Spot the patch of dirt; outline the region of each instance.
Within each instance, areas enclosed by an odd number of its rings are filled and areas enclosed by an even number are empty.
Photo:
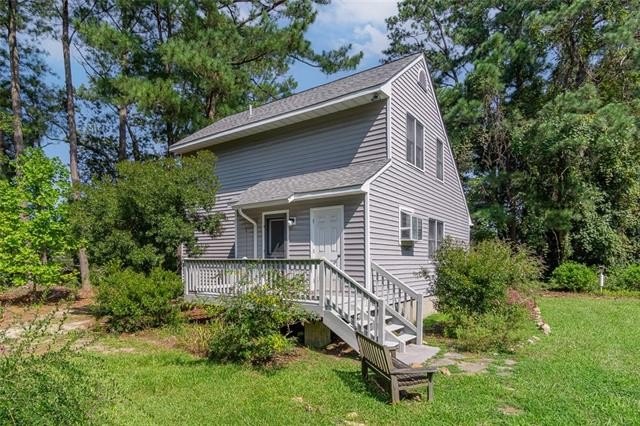
[[[520,409],[512,406],[506,405],[503,406],[499,408],[499,410],[502,414],[510,416],[515,416],[520,415],[524,412]]]
[[[55,286],[47,288],[38,287],[34,292],[32,285],[28,285],[19,287],[12,288],[0,294],[0,305],[30,305],[36,303],[56,303],[58,302],[77,299],[77,292],[66,287],[60,286]]]
[[[358,358],[358,353],[346,343],[342,341],[339,341],[328,344],[323,350],[323,353],[340,358],[346,357],[356,359]]]

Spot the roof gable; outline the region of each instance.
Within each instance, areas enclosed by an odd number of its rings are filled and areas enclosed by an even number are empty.
[[[277,122],[281,125],[291,124],[283,118],[298,112],[302,113],[325,104],[333,103],[344,101],[344,108],[340,108],[334,105],[332,109],[328,107],[321,115],[343,109],[353,107],[370,100],[365,98],[359,104],[355,98],[359,95],[370,95],[387,83],[422,55],[415,54],[315,87],[255,108],[250,111],[245,111],[223,118],[183,139],[169,148],[171,152],[186,152],[214,144],[206,142],[218,138],[220,142],[251,134],[247,132],[248,128],[253,128],[255,133],[271,128],[278,127]]]

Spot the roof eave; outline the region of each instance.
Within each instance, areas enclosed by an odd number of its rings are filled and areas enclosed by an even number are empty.
[[[303,192],[294,193],[287,198],[276,199],[254,203],[236,203],[231,207],[234,209],[249,209],[291,204],[296,202],[314,200],[353,195],[362,194],[366,192],[362,187],[362,185],[353,185],[355,186],[328,189],[326,190]]]
[[[176,154],[183,154],[215,145],[220,143],[288,125],[359,106],[382,99],[386,99],[390,94],[389,85],[376,86],[323,102],[263,120],[241,126],[188,142],[175,144],[169,148],[169,152]]]

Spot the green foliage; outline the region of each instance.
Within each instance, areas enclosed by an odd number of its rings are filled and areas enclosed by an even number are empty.
[[[537,284],[540,274],[540,265],[538,260],[534,258],[523,248],[512,248],[506,243],[495,240],[487,240],[475,244],[468,249],[447,241],[436,255],[436,279],[434,283],[434,294],[437,300],[437,307],[440,312],[447,314],[479,315],[500,310],[507,305],[507,289],[513,289],[525,294],[529,293]],[[430,272],[423,270],[423,276],[428,277]]]
[[[215,156],[207,151],[203,151],[194,156],[149,160],[142,162],[121,162],[117,168],[117,175],[114,180],[106,177],[94,181],[84,187],[82,200],[74,204],[74,226],[78,234],[84,237],[90,261],[95,265],[103,265],[114,262],[137,271],[147,272],[156,267],[172,270],[178,269],[177,252],[182,243],[191,251],[197,252],[195,231],[216,234],[222,214],[212,212],[219,184],[215,172]]]
[[[468,249],[448,240],[436,255],[436,278],[434,284],[434,294],[436,298],[436,307],[445,318],[430,326],[457,340],[455,345],[462,349],[476,351],[496,350],[501,351],[512,351],[515,344],[522,339],[532,327],[526,304],[526,298],[538,284],[541,268],[539,261],[531,256],[523,247],[513,248],[506,243],[495,240],[486,240],[475,244]],[[512,292],[519,295],[520,300],[513,300]],[[423,275],[428,277],[428,271],[424,270]]]
[[[640,291],[640,264],[634,264],[626,267],[621,267],[613,270],[609,276],[605,285],[607,288],[634,291]]]
[[[115,267],[109,267],[102,275],[98,283],[97,305],[96,309],[98,314],[107,317],[109,330],[120,332],[128,332],[175,322],[178,320],[179,311],[174,302],[182,293],[182,285],[180,277],[174,273],[157,268],[152,269],[149,274],[139,273],[127,268],[122,270]]]
[[[22,285],[28,283],[44,285],[62,284],[74,278],[72,274],[65,270],[63,258],[71,253],[76,243],[73,239],[69,222],[68,199],[70,188],[67,171],[59,159],[48,159],[41,150],[27,149],[18,160],[10,163],[15,172],[10,180],[0,179],[0,285]]]
[[[60,328],[62,323],[53,322],[54,314],[37,318],[30,323],[24,333],[17,338],[11,338],[4,332],[0,331],[0,424],[23,425],[32,424],[47,425],[101,424],[100,410],[95,410],[112,396],[113,389],[109,389],[98,377],[99,366],[86,356],[81,364],[79,359],[82,352],[73,338],[61,334]]]
[[[488,312],[483,314],[464,316],[460,316],[455,324],[447,329],[452,336],[456,338],[455,346],[461,350],[476,352],[498,351],[503,352],[513,352],[516,345],[532,335],[534,328],[528,312],[521,306],[514,305],[496,312]]]
[[[640,90],[640,39],[633,36],[640,21],[640,1],[588,0],[565,2],[542,2],[477,0],[402,0],[398,6],[398,14],[387,20],[391,43],[387,53],[391,58],[414,52],[424,52],[438,88],[437,92],[474,220],[473,239],[499,238],[526,244],[543,257],[549,270],[570,259],[593,265],[616,265],[640,259],[640,122],[640,105],[637,101]]]
[[[562,264],[555,269],[551,275],[550,284],[552,288],[577,292],[585,292],[597,290],[598,286],[598,278],[596,272],[586,265],[570,261]]]
[[[359,63],[363,53],[349,55],[350,43],[329,51],[315,52],[305,35],[316,18],[316,8],[326,4],[326,0],[303,0],[284,2],[278,0],[221,2],[217,0],[192,1],[174,0],[159,3],[139,2],[125,2],[111,0],[78,9],[77,15],[84,18],[78,30],[95,73],[91,76],[89,85],[82,95],[88,99],[118,108],[127,108],[130,114],[125,125],[138,128],[136,144],[161,143],[163,149],[215,120],[247,108],[249,104],[261,104],[291,93],[296,87],[296,81],[288,75],[292,64],[299,60],[330,73],[353,68]],[[136,145],[126,152],[136,157]]]
[[[224,309],[218,321],[212,325],[214,331],[209,346],[209,357],[213,360],[225,362],[250,362],[254,364],[263,364],[291,350],[293,344],[291,340],[281,334],[281,329],[286,328],[306,318],[306,314],[294,300],[304,286],[303,276],[290,278],[274,273],[267,284],[258,286],[247,283],[254,288],[243,294],[225,299],[222,303]]]

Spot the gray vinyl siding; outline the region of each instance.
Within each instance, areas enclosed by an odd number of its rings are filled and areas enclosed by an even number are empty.
[[[285,205],[267,207],[259,209],[247,209],[243,211],[257,223],[258,237],[258,257],[262,257],[264,250],[264,244],[262,216],[264,212],[289,210],[289,217],[296,217],[296,224],[288,229],[288,257],[295,259],[302,259],[309,258],[311,250],[310,243],[310,209],[316,207],[335,206],[342,205],[344,210],[343,258],[344,262],[344,271],[357,281],[364,284],[365,264],[365,253],[364,248],[365,228],[364,195],[357,195],[301,202]],[[239,254],[245,251],[247,257],[251,257],[253,240],[249,240],[248,245],[239,242]],[[244,223],[249,223],[241,217],[239,221],[244,228]],[[248,235],[253,235],[251,230]]]
[[[469,221],[465,198],[460,186],[455,166],[439,116],[435,97],[430,85],[426,93],[417,83],[419,70],[426,68],[421,61],[401,75],[392,83],[391,112],[391,136],[392,162],[389,168],[370,185],[370,235],[371,259],[405,282],[420,291],[426,290],[427,282],[416,274],[422,266],[432,269],[433,265],[428,255],[428,218],[444,221],[445,235],[469,243]],[[425,127],[424,142],[424,171],[418,169],[406,161],[406,113],[413,115]],[[415,214],[423,218],[423,240],[408,248],[399,244],[399,206],[413,209]],[[436,179],[436,137],[444,142],[444,183]]]
[[[347,166],[355,163],[386,158],[386,126],[387,120],[386,101],[382,100],[366,105],[279,129],[225,143],[211,149],[217,155],[216,171],[221,187],[216,200],[215,210],[225,214],[220,235],[214,236],[197,234],[198,240],[204,251],[203,256],[229,258],[235,257],[235,246],[236,234],[239,230],[235,223],[235,212],[231,206],[236,197],[247,188],[261,181]],[[252,248],[245,245],[237,254],[251,253]],[[292,204],[290,208],[297,208]]]

